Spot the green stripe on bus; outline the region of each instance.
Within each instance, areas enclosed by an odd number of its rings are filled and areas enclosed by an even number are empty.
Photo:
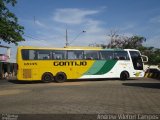
[[[104,65],[106,62],[107,61],[95,61],[91,68],[84,74],[87,75],[93,75],[97,73],[97,72],[101,70],[101,69]]]
[[[114,66],[117,62],[117,60],[107,60],[101,69],[96,73],[93,75],[101,75],[109,72]]]
[[[101,60],[103,61],[96,61],[93,65],[84,75],[100,75],[104,74],[108,72],[113,68],[117,61],[118,60],[109,60],[105,61]]]

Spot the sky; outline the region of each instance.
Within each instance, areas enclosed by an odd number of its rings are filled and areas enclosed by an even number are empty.
[[[110,40],[109,35],[111,31],[117,31],[117,34],[129,36],[135,35],[139,35],[144,37],[148,40],[143,44],[146,46],[152,46],[160,49],[160,0],[16,0],[18,2],[14,8],[9,6],[10,10],[15,13],[19,20],[19,24],[25,27],[24,33],[24,37],[26,41],[18,44],[21,45],[33,46],[52,47],[65,47],[66,28],[68,33],[68,39],[69,45],[74,46],[87,46],[90,44],[107,44]],[[18,47],[10,43],[11,51],[12,61],[15,61],[16,47]],[[8,45],[2,41],[1,44]]]

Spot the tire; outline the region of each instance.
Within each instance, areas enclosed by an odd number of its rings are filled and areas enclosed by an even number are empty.
[[[3,76],[0,72],[0,80],[3,79]]]
[[[46,83],[52,82],[54,79],[52,74],[50,73],[44,73],[42,77],[42,81]]]
[[[58,72],[55,77],[55,81],[58,83],[62,83],[66,81],[67,79],[67,78],[66,74],[62,72]]]
[[[121,71],[120,78],[122,80],[127,80],[129,77],[129,73],[127,71],[123,71],[122,73]]]

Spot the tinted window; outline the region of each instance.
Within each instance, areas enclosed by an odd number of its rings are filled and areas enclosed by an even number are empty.
[[[68,60],[69,59],[83,59],[83,51],[78,51],[74,50],[76,51],[67,51]]]
[[[133,65],[135,70],[143,70],[143,65],[141,57],[139,53],[140,52],[134,51],[130,51],[130,54],[132,59]]]
[[[53,53],[53,58],[51,59],[60,60],[66,59],[66,51],[60,50],[57,50],[53,51],[52,55]]]
[[[129,57],[127,51],[114,51],[114,59],[119,60],[129,60]]]
[[[109,59],[113,59],[113,51],[100,51],[100,56],[102,57],[99,57],[103,60]]]
[[[98,60],[99,59],[99,55],[98,51],[84,51],[84,59],[91,60]]]
[[[50,50],[35,50],[36,54],[35,52],[36,56],[36,60],[48,60],[52,59],[52,51]]]
[[[22,56],[23,60],[47,60],[52,59],[52,51],[46,50],[22,50]]]
[[[36,54],[35,50],[24,50],[26,49],[22,50],[22,59],[25,60],[34,60],[36,58]]]

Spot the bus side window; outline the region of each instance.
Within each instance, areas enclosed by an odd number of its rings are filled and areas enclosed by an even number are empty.
[[[53,53],[49,50],[36,50],[36,57],[35,58],[39,60],[50,60],[52,58],[52,54],[50,53]]]
[[[83,58],[83,51],[81,50],[71,50],[67,51],[67,59],[76,60],[82,60]]]
[[[119,58],[120,57],[116,56],[115,55],[114,60],[119,60]]]
[[[25,60],[35,60],[36,53],[35,50],[23,49],[22,52],[22,59]]]
[[[29,60],[29,50],[24,49],[23,48],[21,52],[22,55],[22,59],[25,60]]]
[[[119,59],[121,60],[125,60],[125,57],[124,56],[120,56]]]
[[[86,51],[88,50],[84,51],[84,58],[87,60],[98,60],[99,59],[99,55],[98,51]]]
[[[117,60],[129,60],[129,57],[127,51],[114,51],[114,59]]]
[[[55,60],[59,60],[66,59],[65,55],[66,57],[66,51],[62,50],[54,50],[52,53],[52,57],[53,55],[52,59]]]
[[[60,56],[55,56],[57,57],[54,59],[59,60],[61,59]]]
[[[101,55],[100,59],[103,60],[112,60],[113,58],[113,51],[100,51],[100,57]]]

